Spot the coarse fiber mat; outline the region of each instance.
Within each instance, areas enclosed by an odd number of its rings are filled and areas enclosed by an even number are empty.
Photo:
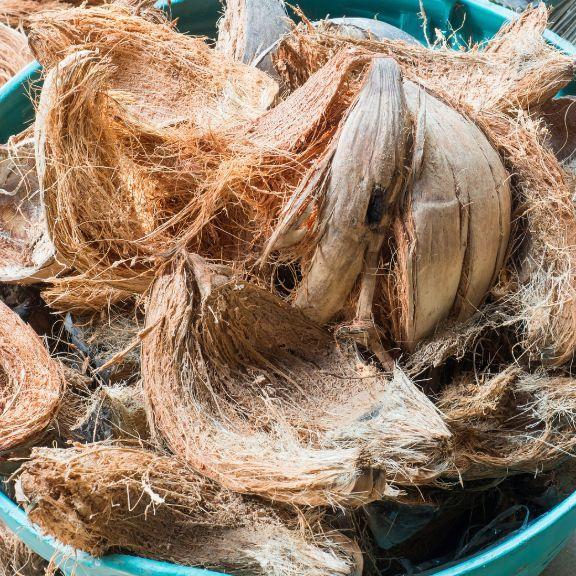
[[[425,28],[419,15],[420,0],[300,0],[298,4],[310,19],[320,19],[328,14],[332,17],[376,17],[402,29],[423,41],[426,37],[433,41],[436,28],[446,32],[459,30],[453,37],[454,42],[473,40],[477,42],[490,37],[508,20],[515,17],[515,13],[484,0],[421,0],[427,16]],[[427,574],[437,576],[538,576],[561,549],[576,528],[576,493],[558,506],[532,523],[525,529],[508,537],[485,551],[453,565],[443,567]],[[43,536],[29,521],[25,513],[8,498],[0,492],[0,520],[39,555],[47,559],[54,559],[67,575],[86,576],[216,576],[214,572],[123,555],[113,555],[98,559],[64,546],[51,538]],[[18,133],[33,120],[33,108],[28,95],[40,78],[40,66],[35,62],[22,71],[0,89],[0,142],[5,142],[10,135]],[[180,31],[213,36],[219,8],[219,0],[172,0],[170,7],[173,17],[177,17]],[[576,55],[576,48],[552,33],[548,33],[547,40],[568,54]],[[162,7],[168,9],[168,3],[161,3]]]

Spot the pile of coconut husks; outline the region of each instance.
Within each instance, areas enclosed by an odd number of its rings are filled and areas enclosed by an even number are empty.
[[[96,556],[118,552],[240,575],[309,576],[413,573],[470,555],[491,543],[489,534],[503,535],[520,528],[567,493],[565,471],[576,448],[576,225],[575,192],[576,108],[571,97],[553,99],[574,77],[576,62],[543,41],[548,15],[544,5],[528,10],[483,46],[456,51],[445,41],[426,48],[405,33],[371,20],[290,20],[281,0],[228,0],[215,42],[179,32],[168,16],[144,3],[127,1],[95,6],[49,5],[27,12],[22,57],[34,56],[45,69],[35,122],[0,148],[0,456],[3,490],[20,504],[43,533]],[[42,574],[55,572],[1,530],[0,574]],[[24,34],[10,30],[15,47]]]

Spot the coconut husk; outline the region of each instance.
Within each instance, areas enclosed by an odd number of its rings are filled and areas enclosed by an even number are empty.
[[[0,576],[46,576],[47,563],[33,552],[4,526],[0,523]]]
[[[338,346],[333,337],[276,296],[249,283],[217,273],[197,256],[181,256],[175,265],[164,269],[153,285],[145,316],[147,333],[142,346],[142,369],[144,388],[152,424],[173,452],[203,473],[235,491],[253,493],[276,500],[314,505],[357,505],[384,497],[398,497],[401,485],[429,483],[447,466],[449,436],[440,415],[424,394],[400,371],[390,380],[373,366],[366,365],[345,347]]]
[[[12,78],[18,72],[34,59],[28,47],[27,37],[20,31],[0,23],[0,86]]]
[[[34,155],[34,142],[29,130],[9,139],[7,144],[0,147],[0,282],[35,282],[55,273],[59,268],[54,259],[54,247],[49,237],[44,208],[40,195]]]
[[[153,23],[133,15],[129,10],[114,5],[90,10],[72,10],[40,18],[30,33],[31,45],[42,63],[48,67],[58,64],[47,75],[40,100],[36,134],[40,178],[54,241],[61,259],[80,272],[103,281],[113,282],[115,288],[135,292],[142,292],[149,282],[151,261],[162,253],[162,234],[157,242],[148,235],[188,203],[211,165],[220,160],[219,139],[213,132],[220,126],[255,117],[270,105],[278,90],[277,84],[263,73],[218,54],[201,40],[179,34],[167,23]],[[188,166],[185,171],[179,162],[183,138],[187,143]],[[64,50],[81,50],[59,62]],[[82,192],[87,185],[92,190],[89,203]],[[97,50],[104,58],[84,49]],[[68,146],[71,137],[76,146]],[[77,133],[70,135],[72,125]],[[63,166],[83,167],[70,169]]]
[[[247,64],[254,64],[260,69],[276,77],[278,76],[272,63],[272,58],[270,54],[266,55],[256,63],[256,59],[263,51],[276,42],[291,29],[292,22],[287,14],[284,0],[226,0],[224,12],[218,24],[218,35],[216,49],[234,59]]]
[[[59,10],[69,8],[72,4],[67,2],[63,2],[58,0],[0,0],[0,20],[13,28],[22,27],[27,30],[30,24],[30,19],[34,14],[50,10]]]
[[[63,542],[97,556],[120,550],[143,556],[239,574],[286,576],[305,574],[317,576],[362,574],[362,566],[357,564],[359,549],[338,533],[324,532],[316,519],[311,518],[307,526],[300,523],[296,513],[273,509],[258,501],[245,498],[228,491],[212,481],[192,471],[182,462],[140,449],[98,445],[92,445],[65,450],[36,449],[30,462],[25,464],[20,479],[22,490],[28,501],[34,503],[28,515],[42,530]]]
[[[439,399],[438,406],[445,416],[455,438],[455,474],[463,479],[495,478],[523,472],[535,474],[543,470],[553,468],[575,452],[576,440],[573,416],[576,399],[573,378],[548,375],[544,372],[530,374],[515,366],[511,366],[496,374],[465,374],[444,390]]]
[[[504,28],[484,47],[465,52],[456,52],[443,48],[433,50],[397,41],[384,40],[377,42],[335,36],[309,26],[302,26],[281,42],[276,62],[284,82],[293,89],[301,85],[338,50],[351,45],[394,57],[398,62],[406,79],[413,80],[433,95],[456,110],[473,119],[490,143],[500,154],[509,172],[513,174],[521,215],[525,214],[527,234],[523,245],[526,251],[513,268],[519,288],[513,296],[514,313],[523,333],[523,345],[530,359],[552,365],[561,365],[571,358],[574,347],[574,325],[576,321],[572,253],[576,223],[564,174],[553,154],[546,149],[545,136],[539,124],[527,117],[527,111],[543,104],[573,78],[574,61],[546,43],[542,36],[547,20],[547,11],[542,5],[524,13],[520,18]]]
[[[0,304],[0,453],[5,453],[36,441],[46,433],[53,421],[60,403],[60,398],[65,388],[65,382],[59,364],[51,358],[42,341],[32,329],[4,304]]]

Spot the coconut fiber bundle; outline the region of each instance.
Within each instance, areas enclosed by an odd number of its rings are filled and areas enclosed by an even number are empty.
[[[0,576],[46,576],[47,564],[38,556],[26,547],[23,543],[0,523]]]
[[[33,330],[3,303],[0,303],[0,453],[5,453],[39,440],[51,425],[59,407],[60,398],[64,391],[65,384],[59,363],[51,358],[43,343]]]
[[[116,447],[95,444],[67,449],[35,449],[30,461],[24,465],[19,479],[23,493],[30,504],[30,519],[44,531],[65,543],[98,556],[110,551],[126,550],[135,554],[246,575],[297,576],[304,573],[311,576],[360,575],[362,571],[361,555],[356,545],[338,533],[324,530],[316,517],[300,518],[294,510],[273,509],[257,500],[246,498],[228,491],[212,481],[192,471],[183,462],[137,448]]]
[[[136,16],[127,8],[109,6],[87,10],[74,9],[38,19],[30,35],[32,46],[41,63],[50,68],[41,95],[36,130],[40,180],[53,237],[60,259],[79,271],[101,280],[114,280],[115,287],[137,292],[146,289],[151,261],[159,253],[159,243],[147,236],[189,202],[207,170],[220,156],[218,136],[212,134],[221,124],[231,124],[256,116],[271,104],[278,90],[276,83],[261,72],[218,54],[201,39],[188,37],[178,33],[166,22],[153,23]],[[191,142],[190,165],[185,172],[179,164],[182,133]],[[92,190],[88,202],[83,192],[87,186]],[[80,49],[60,60],[66,52]],[[107,55],[102,58],[88,49]]]
[[[442,418],[428,398],[399,370],[391,380],[334,341],[333,337],[272,293],[213,269],[197,256],[181,256],[173,266],[166,267],[155,281],[148,302],[145,337],[142,346],[142,374],[151,421],[174,453],[198,470],[234,490],[262,495],[276,500],[315,505],[357,505],[387,496],[399,496],[398,486],[429,483],[446,469],[450,436]]]
[[[34,59],[29,49],[26,36],[21,32],[0,23],[0,86],[6,82],[29,63]]]
[[[576,396],[573,377],[550,375],[542,371],[531,374],[514,365],[494,373],[476,374],[464,373],[442,392],[439,398],[438,405],[454,435],[455,467],[454,476],[468,480],[504,477],[516,473],[536,474],[544,470],[553,468],[575,452],[576,439],[574,419]]]
[[[31,131],[27,131],[10,138],[7,144],[0,146],[0,281],[9,282],[32,282],[48,277],[58,269],[58,265],[54,262],[54,247],[49,237],[44,208],[40,196],[34,153],[34,143]]]
[[[414,180],[394,229],[394,258],[389,266],[392,281],[382,282],[376,298],[392,286],[394,292],[383,297],[385,313],[378,323],[397,342],[405,342],[408,349],[446,316],[465,319],[473,313],[497,277],[506,252],[510,205],[508,177],[501,162],[514,177],[513,181],[519,215],[525,215],[527,227],[517,230],[513,241],[522,245],[521,257],[509,262],[515,282],[509,284],[515,288],[510,296],[524,347],[533,359],[558,366],[571,357],[574,346],[574,281],[571,245],[576,222],[562,168],[545,145],[545,134],[540,123],[527,115],[530,109],[547,101],[573,77],[573,61],[545,43],[542,37],[547,15],[544,7],[527,11],[519,20],[505,28],[483,48],[460,53],[444,48],[433,50],[399,41],[355,40],[324,31],[321,27],[301,26],[281,42],[274,61],[286,84],[294,89],[301,85],[342,47],[351,45],[395,58],[405,78],[421,86],[429,95],[411,98],[411,113],[420,115],[421,132],[413,151]],[[420,259],[418,245],[425,251],[431,230],[436,230],[433,214],[418,189],[439,190],[438,199],[450,189],[458,189],[459,200],[447,200],[446,221],[458,225],[451,241],[442,246],[451,256],[434,263],[433,254]],[[303,201],[298,195],[288,202],[275,235],[295,237],[316,224],[308,215],[316,215],[327,193],[311,195]],[[458,165],[461,150],[450,151],[454,146],[449,126],[459,126],[458,133],[464,133],[467,153],[478,177],[468,182]],[[426,170],[433,148],[445,170]],[[444,231],[430,239],[430,246],[443,242]],[[487,197],[489,211],[478,210]],[[486,238],[492,239],[492,245],[484,252]],[[431,303],[427,293],[436,295]],[[446,279],[455,288],[447,289]],[[464,197],[473,200],[468,206]],[[452,176],[449,167],[456,168]]]

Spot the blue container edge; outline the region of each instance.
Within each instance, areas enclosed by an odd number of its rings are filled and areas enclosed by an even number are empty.
[[[118,554],[98,558],[64,545],[51,537],[42,535],[39,529],[30,522],[26,513],[0,491],[0,520],[27,545],[46,560],[54,560],[66,573],[78,576],[218,576],[222,574],[205,569],[174,565],[169,563],[126,555]],[[576,528],[576,492],[557,506],[541,516],[524,529],[509,536],[485,550],[461,561],[458,565],[439,568],[426,574],[437,576],[463,576],[467,574],[495,574],[489,571],[491,565],[521,548],[533,543],[546,531],[573,515],[569,531],[565,532],[547,561],[552,559]],[[459,4],[474,12],[482,19],[489,19],[489,28],[493,32],[518,15],[514,12],[485,0],[458,0]],[[5,98],[23,85],[40,77],[41,69],[39,63],[33,62],[17,74],[0,89],[0,107]],[[545,36],[548,41],[569,55],[576,55],[576,47],[550,31],[546,31]],[[166,8],[186,0],[157,2],[158,7]],[[454,0],[445,0],[447,4],[455,5]],[[500,572],[498,576],[513,576]]]

